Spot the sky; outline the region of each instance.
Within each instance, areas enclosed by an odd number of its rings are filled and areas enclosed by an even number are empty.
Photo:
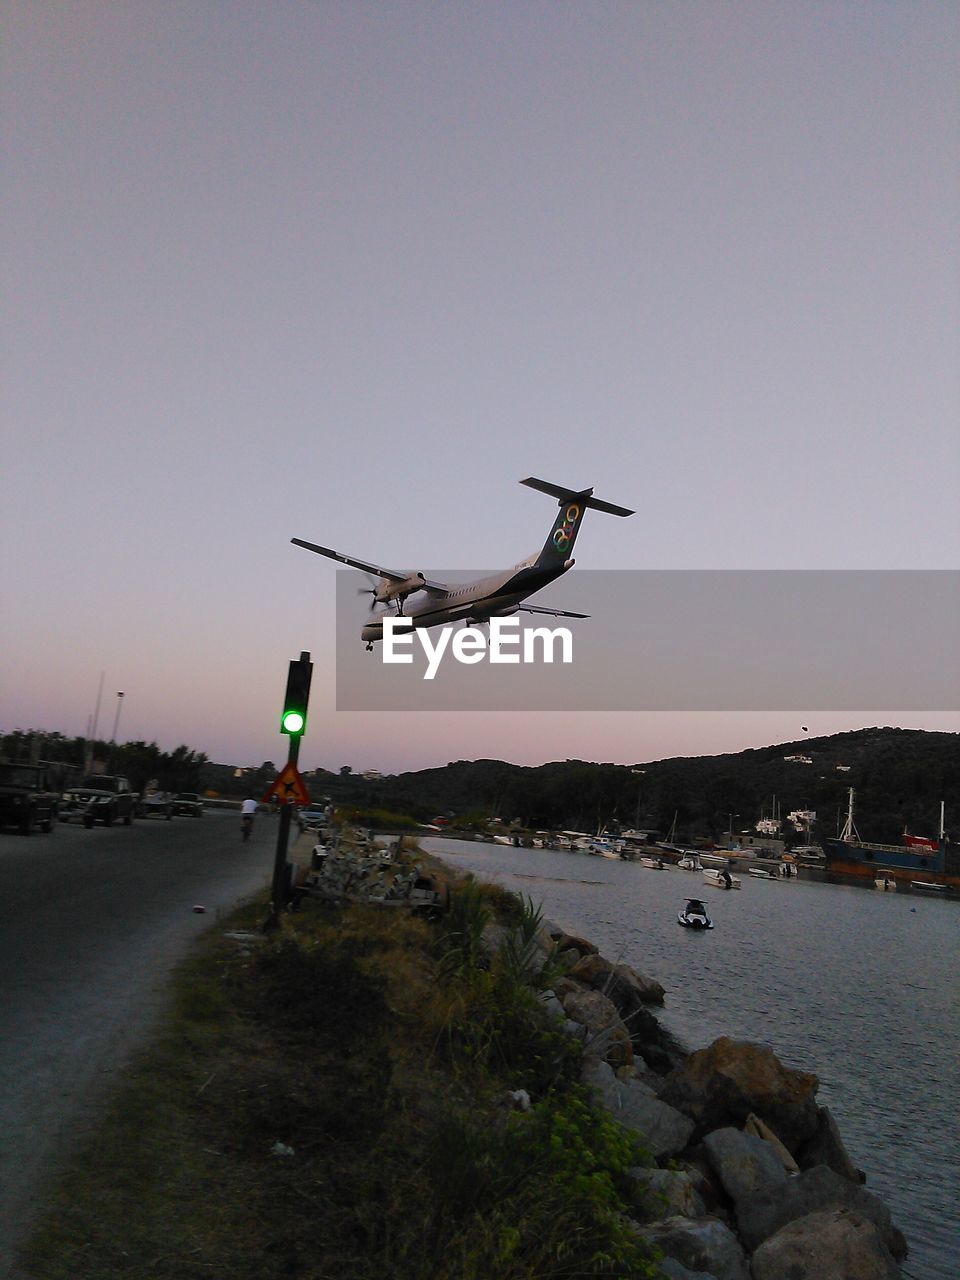
[[[5,215],[0,232],[3,308],[0,727],[86,733],[104,680],[97,732],[173,746],[185,743],[221,762],[253,764],[286,756],[278,722],[288,660],[308,650],[317,664],[301,766],[399,771],[488,756],[529,764],[572,757],[625,763],[726,751],[879,723],[960,731],[960,710],[760,711],[338,712],[334,644],[336,566],[289,543],[295,536],[403,570],[496,569],[539,549],[556,506],[516,482],[531,474],[636,509],[629,521],[590,512],[577,543],[578,568],[602,570],[957,569],[960,549],[960,178],[960,9],[936,3],[652,3],[255,3],[239,0],[3,3],[0,100]],[[577,610],[577,568],[551,594],[561,607]],[[813,637],[831,617],[797,616]],[[620,634],[621,661],[634,643],[630,621]],[[917,625],[891,607],[889,626]]]

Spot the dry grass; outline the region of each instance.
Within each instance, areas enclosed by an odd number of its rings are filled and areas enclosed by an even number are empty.
[[[602,1162],[613,1151],[612,1167],[628,1158],[581,1104],[550,1095],[531,1117],[509,1118],[497,1098],[525,1075],[509,1065],[525,1056],[560,1080],[566,1068],[553,1033],[530,1019],[528,999],[481,972],[448,985],[437,982],[438,929],[403,912],[310,905],[285,919],[277,937],[243,946],[225,937],[225,931],[254,930],[264,914],[263,903],[247,907],[210,935],[176,977],[174,1006],[155,1044],[129,1068],[94,1140],[76,1158],[37,1229],[25,1255],[28,1273],[41,1280],[160,1280],[219,1275],[234,1280],[437,1280],[654,1274],[615,1224],[622,1203],[608,1204],[616,1174],[603,1173]],[[576,1168],[555,1158],[557,1132],[576,1155]]]

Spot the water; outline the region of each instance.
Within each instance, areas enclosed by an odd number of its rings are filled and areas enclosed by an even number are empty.
[[[960,1273],[960,1172],[957,1100],[960,1096],[960,989],[957,982],[960,935],[960,905],[931,898],[798,880],[762,881],[743,873],[741,891],[723,892],[703,883],[699,874],[670,869],[661,872],[598,857],[436,838],[423,841],[423,847],[455,866],[532,898],[550,919],[594,942],[607,959],[628,964],[662,982],[667,992],[662,1021],[692,1051],[723,1035],[770,1044],[785,1065],[813,1072],[821,1079],[818,1100],[831,1108],[853,1162],[867,1173],[867,1187],[887,1203],[911,1250],[903,1271],[918,1280],[955,1280]],[[680,928],[676,916],[686,895],[704,897],[716,927],[705,934]]]

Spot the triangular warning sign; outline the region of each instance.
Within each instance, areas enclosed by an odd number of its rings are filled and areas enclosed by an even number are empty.
[[[301,777],[293,762],[288,762],[263,797],[263,803],[267,803],[270,799],[275,797],[280,803],[295,803],[301,805],[309,805],[311,801],[309,794]]]

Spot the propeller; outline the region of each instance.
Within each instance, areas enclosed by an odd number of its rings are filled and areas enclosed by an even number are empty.
[[[385,601],[380,595],[385,580],[376,578],[370,573],[364,571],[364,576],[371,585],[369,587],[357,589],[357,595],[368,595],[372,596],[369,611],[372,615],[378,602],[386,605],[389,612],[389,601]],[[402,615],[403,596],[395,597],[397,614]]]
[[[371,614],[375,609],[377,601],[376,599],[378,591],[377,581],[372,574],[364,572],[364,576],[371,585],[365,588],[358,588],[357,593],[359,596],[368,595],[372,596],[369,608]]]

